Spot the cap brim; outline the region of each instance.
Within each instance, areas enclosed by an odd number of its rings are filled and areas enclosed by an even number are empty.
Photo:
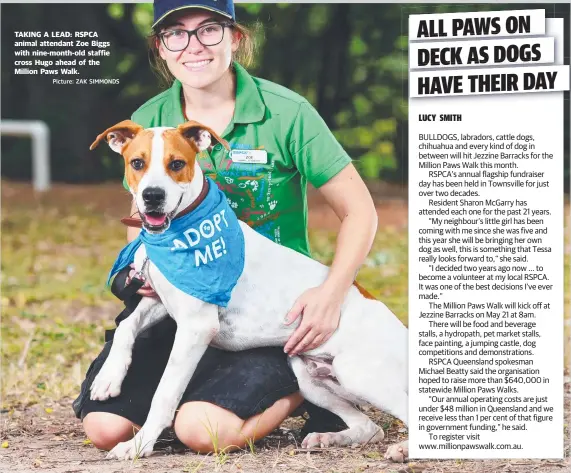
[[[173,9],[169,11],[164,14],[156,21],[152,24],[152,28],[154,28],[162,21],[168,16],[173,13],[179,11],[192,8],[196,9],[200,9],[210,11],[221,15],[232,20],[233,20],[232,16],[225,12],[217,9],[199,5],[188,5],[179,8]]]

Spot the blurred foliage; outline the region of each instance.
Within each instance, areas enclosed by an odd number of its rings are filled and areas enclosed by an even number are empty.
[[[525,4],[439,4],[420,5],[348,3],[340,4],[293,4],[289,3],[263,4],[236,4],[237,19],[244,25],[259,25],[259,48],[252,74],[274,81],[296,91],[310,100],[356,163],[363,176],[406,183],[408,175],[407,97],[408,93],[408,14],[418,13],[535,8]],[[16,119],[39,119],[48,122],[52,135],[51,153],[54,179],[76,182],[83,181],[120,180],[123,162],[103,147],[91,154],[88,149],[95,136],[110,125],[126,118],[139,106],[161,90],[149,67],[145,37],[149,34],[152,17],[152,3],[124,4],[69,4],[63,10],[59,4],[2,4],[2,117]],[[86,77],[121,79],[119,85],[64,86],[52,84],[51,76],[13,75],[13,56],[14,31],[97,31],[101,41],[112,41],[110,57],[102,59],[102,66]],[[3,176],[15,178],[30,178],[30,146],[26,139],[3,138]],[[565,17],[569,34],[569,10],[563,5],[545,5],[547,16]]]

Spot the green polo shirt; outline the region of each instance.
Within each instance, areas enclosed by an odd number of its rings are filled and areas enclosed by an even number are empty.
[[[349,164],[351,160],[314,108],[301,96],[283,87],[269,81],[253,77],[239,64],[234,63],[236,75],[236,100],[234,117],[221,136],[230,144],[231,152],[217,144],[210,153],[203,150],[197,157],[199,164],[207,176],[213,179],[226,195],[229,203],[239,218],[260,233],[276,242],[310,256],[307,232],[307,181],[316,187],[323,185]],[[181,84],[177,79],[169,89],[146,102],[132,115],[132,120],[144,127],[177,126],[185,122],[181,102]],[[243,162],[233,150],[256,150],[257,163]]]

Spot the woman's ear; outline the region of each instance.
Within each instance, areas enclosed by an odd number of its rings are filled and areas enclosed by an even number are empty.
[[[237,51],[240,44],[243,38],[243,37],[242,33],[234,28],[230,31],[232,31],[232,41],[231,48],[233,54]]]
[[[165,51],[164,46],[158,35],[155,38],[155,46],[158,52],[161,59],[166,60],[166,55]]]

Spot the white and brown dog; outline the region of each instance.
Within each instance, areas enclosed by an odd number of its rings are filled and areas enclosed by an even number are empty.
[[[161,299],[143,298],[134,312],[118,325],[110,353],[91,387],[91,399],[102,400],[119,395],[122,383],[130,364],[134,340],[140,332],[169,315],[177,322],[177,332],[170,357],[153,399],[147,420],[133,440],[119,444],[108,453],[108,458],[129,459],[150,454],[160,433],[171,424],[182,395],[201,357],[209,344],[227,350],[236,351],[261,346],[283,346],[296,327],[286,325],[284,319],[297,297],[309,288],[320,285],[326,278],[328,268],[312,259],[271,241],[240,222],[244,237],[244,267],[226,308],[204,302],[174,287],[151,261],[144,269],[145,276]],[[348,445],[382,441],[384,432],[353,404],[369,403],[408,424],[407,329],[383,303],[366,298],[353,286],[343,304],[339,328],[323,346],[291,358],[291,365],[304,398],[339,415],[349,428],[337,433],[311,433],[303,441],[303,447]],[[204,177],[195,159],[197,152],[210,146],[211,137],[227,147],[226,143],[211,130],[195,122],[189,122],[174,128],[143,128],[132,121],[124,121],[101,133],[91,147],[106,139],[111,149],[124,156],[126,178],[147,232],[160,233],[181,210],[195,207],[203,193]],[[408,455],[407,442],[390,446],[385,457],[402,462]],[[139,247],[135,256],[135,266],[139,271],[147,257],[144,245]]]

